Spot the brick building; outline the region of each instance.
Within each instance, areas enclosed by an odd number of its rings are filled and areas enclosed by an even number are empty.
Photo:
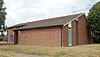
[[[14,44],[20,44],[27,45],[42,46],[67,46],[76,45],[85,44],[89,43],[88,34],[87,30],[86,17],[84,13],[80,13],[78,14],[71,15],[67,16],[64,16],[53,18],[48,19],[44,20],[37,21],[25,23],[19,24],[9,27],[8,28],[8,43],[12,43],[11,38],[13,35],[14,39]]]

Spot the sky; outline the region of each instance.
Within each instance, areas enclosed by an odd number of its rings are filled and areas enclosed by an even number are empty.
[[[55,17],[68,15],[82,12],[86,13],[86,15],[88,14],[89,10],[93,5],[94,4],[99,1],[100,1],[100,0],[4,0],[4,7],[6,7],[6,13],[7,11],[6,20],[6,24],[8,27],[16,24],[21,23],[33,21],[42,20],[47,18],[51,18]]]

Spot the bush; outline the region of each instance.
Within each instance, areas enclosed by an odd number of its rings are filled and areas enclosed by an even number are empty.
[[[3,41],[3,37],[0,37],[0,41]]]
[[[7,38],[5,36],[3,39],[4,43],[6,41],[7,43]]]
[[[94,37],[93,40],[94,43],[100,43],[100,38],[98,38]]]
[[[5,41],[3,42],[7,41],[7,38],[3,37],[0,37],[0,41]]]

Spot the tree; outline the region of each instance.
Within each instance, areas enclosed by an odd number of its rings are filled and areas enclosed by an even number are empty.
[[[4,36],[3,32],[6,31],[5,26],[5,21],[6,17],[5,16],[6,14],[5,9],[7,8],[3,7],[4,3],[4,1],[2,0],[0,0],[0,31],[2,36]]]
[[[92,38],[93,38],[93,42],[96,43],[100,43],[100,1],[95,4],[93,6],[89,11],[87,18],[88,24],[91,34]]]

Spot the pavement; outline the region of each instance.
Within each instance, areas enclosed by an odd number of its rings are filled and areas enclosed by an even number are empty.
[[[30,54],[20,53],[8,51],[0,51],[0,55],[8,55],[12,57],[47,57],[45,56],[33,55]]]

